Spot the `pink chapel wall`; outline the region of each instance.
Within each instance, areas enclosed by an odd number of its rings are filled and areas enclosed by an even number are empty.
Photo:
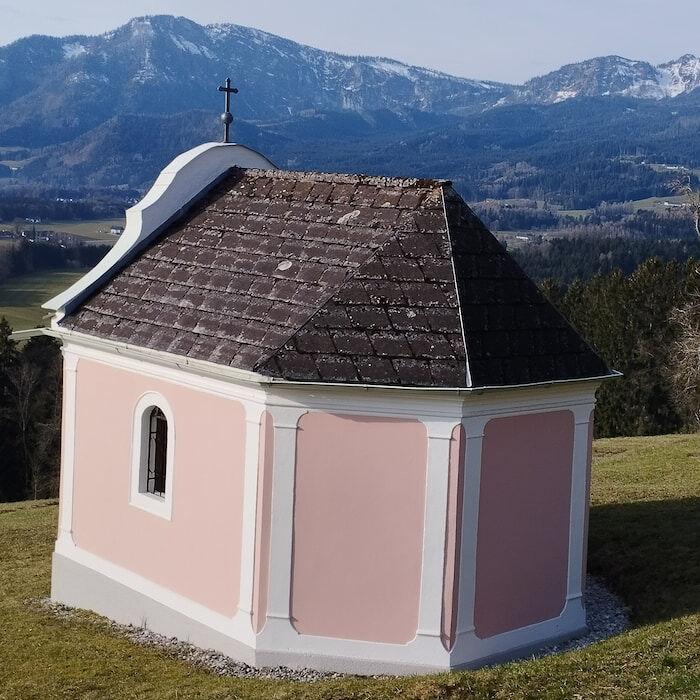
[[[294,627],[301,634],[392,643],[406,643],[415,637],[418,621],[421,577],[427,447],[427,431],[420,421],[307,412],[298,423],[293,543],[291,614]]]
[[[220,613],[231,616],[237,610],[239,591],[245,434],[245,413],[240,403],[95,362],[80,359],[77,373],[76,427],[73,517],[74,540],[77,546]],[[151,391],[158,392],[167,400],[173,412],[175,440],[172,521],[167,520],[130,505],[130,475],[134,408],[141,395]]]
[[[488,422],[484,430],[478,524],[475,603],[475,629],[480,639],[560,616],[565,604],[567,587],[570,506],[574,429],[574,418],[570,410],[492,419]]]

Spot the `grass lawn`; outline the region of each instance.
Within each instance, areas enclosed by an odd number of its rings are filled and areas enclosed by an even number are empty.
[[[46,324],[43,318],[49,312],[41,308],[41,304],[65,289],[87,272],[88,268],[81,271],[73,269],[44,271],[37,273],[10,277],[4,283],[0,284],[0,317],[5,316],[14,330],[23,330]]]
[[[425,700],[436,698],[636,698],[700,698],[700,435],[599,440],[595,449],[589,555],[590,567],[630,604],[634,626],[622,635],[557,657],[522,661],[477,671],[393,679],[346,678],[309,683],[221,678],[171,658],[167,652],[138,646],[113,635],[103,619],[87,614],[71,620],[58,619],[26,601],[49,593],[50,555],[56,531],[56,502],[0,504],[0,698],[195,698],[336,699],[409,698]]]

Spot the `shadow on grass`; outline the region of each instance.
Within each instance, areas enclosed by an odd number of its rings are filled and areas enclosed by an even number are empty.
[[[613,590],[619,594],[631,608],[631,617],[635,623],[650,623],[700,611],[700,497],[678,500],[639,502],[601,505],[591,508],[588,563],[591,573],[601,576]]]

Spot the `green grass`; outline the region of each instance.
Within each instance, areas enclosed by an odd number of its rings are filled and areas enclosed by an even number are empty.
[[[221,678],[172,658],[168,652],[137,646],[113,634],[103,619],[86,613],[68,621],[49,614],[27,600],[49,593],[50,555],[56,532],[56,502],[0,504],[0,698],[246,698],[275,699],[298,698],[323,700],[391,698],[433,699],[456,698],[632,698],[637,699],[700,698],[700,435],[603,440],[596,441],[589,550],[590,567],[630,604],[635,626],[621,635],[577,651],[538,660],[527,660],[477,671],[393,679],[344,678],[307,684],[276,681]]]
[[[41,229],[53,230],[67,233],[93,240],[98,240],[114,244],[119,237],[110,233],[111,226],[125,226],[125,219],[123,218],[80,221],[45,221],[40,224]]]
[[[42,304],[68,287],[87,272],[87,268],[80,271],[72,270],[55,270],[10,277],[4,283],[0,284],[0,316],[5,316],[14,330],[23,330],[44,325],[44,318],[49,312],[41,308]]]

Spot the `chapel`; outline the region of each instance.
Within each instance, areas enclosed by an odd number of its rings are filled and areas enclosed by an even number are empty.
[[[593,414],[596,387],[614,374],[545,297],[445,180],[283,171],[257,152],[235,143],[207,143],[180,155],[163,171],[143,200],[128,211],[125,229],[106,258],[80,281],[45,305],[53,314],[48,333],[62,340],[64,363],[64,398],[59,530],[53,557],[52,599],[224,652],[251,665],[304,667],[361,673],[417,673],[476,666],[516,656],[585,630],[584,588]]]

